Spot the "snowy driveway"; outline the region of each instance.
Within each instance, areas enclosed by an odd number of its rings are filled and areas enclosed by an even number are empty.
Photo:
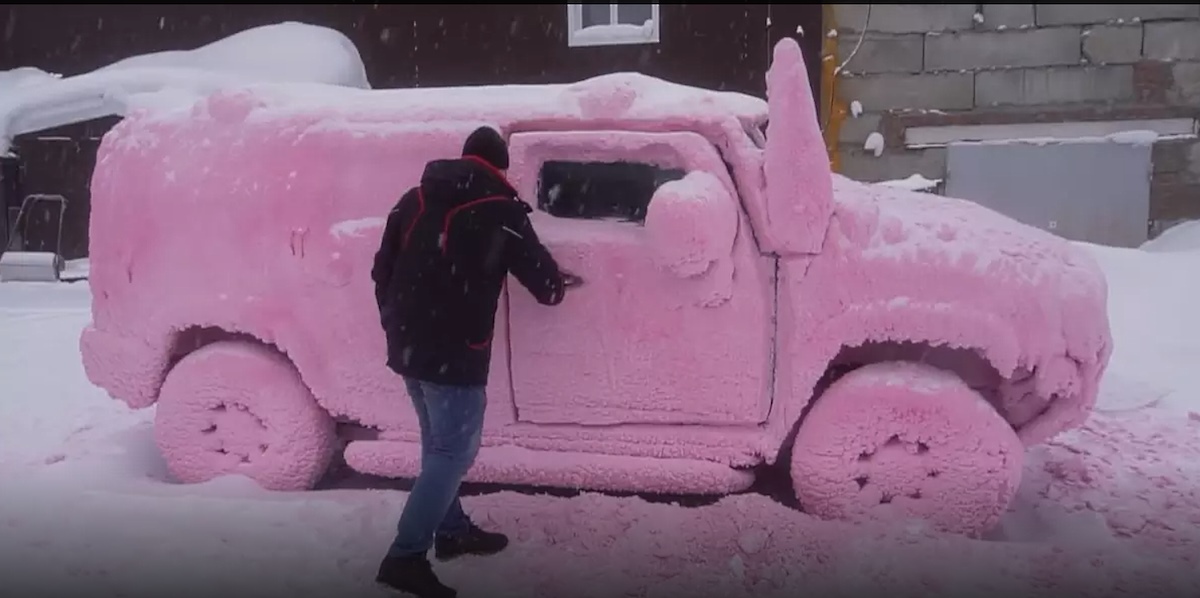
[[[1154,253],[1096,248],[1111,284],[1110,307],[1117,347],[1098,411],[1086,427],[1031,452],[1019,501],[992,539],[981,541],[931,534],[915,524],[901,522],[891,529],[858,528],[815,520],[758,495],[731,496],[714,505],[690,508],[591,494],[568,499],[506,492],[470,497],[465,502],[478,521],[515,536],[514,546],[494,558],[458,561],[440,568],[462,596],[596,596],[855,596],[886,592],[886,596],[975,595],[1200,595],[1200,367],[1200,315],[1193,306],[1200,289],[1200,253]],[[87,283],[43,285],[0,284],[0,518],[0,586],[16,597],[50,596],[85,591],[88,596],[187,596],[229,592],[241,596],[378,596],[370,581],[405,497],[397,490],[331,490],[297,494],[271,494],[235,477],[197,486],[171,484],[152,443],[151,412],[130,412],[87,383],[78,359],[77,338],[89,319]]]

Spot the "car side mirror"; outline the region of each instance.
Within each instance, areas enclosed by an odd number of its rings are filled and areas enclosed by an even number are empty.
[[[712,174],[694,170],[681,179],[663,184],[655,192],[648,207],[644,225],[655,264],[681,278],[698,277],[708,272],[717,260],[731,256],[738,225],[738,207],[733,197],[722,181]]]

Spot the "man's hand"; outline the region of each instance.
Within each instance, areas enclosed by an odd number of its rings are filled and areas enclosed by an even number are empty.
[[[584,280],[580,277],[570,272],[562,271],[561,274],[563,280],[564,288],[570,289],[579,287],[584,284]]]

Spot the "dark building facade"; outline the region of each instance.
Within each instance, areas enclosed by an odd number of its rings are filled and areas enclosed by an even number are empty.
[[[615,71],[636,71],[686,84],[763,96],[771,49],[782,36],[796,37],[804,49],[814,87],[818,86],[822,40],[822,5],[770,4],[712,4],[574,5],[560,4],[402,5],[396,4],[74,5],[10,4],[0,9],[0,27],[6,43],[0,44],[0,71],[28,65],[65,76],[83,73],[135,54],[195,48],[248,28],[283,21],[297,21],[338,29],[358,47],[373,88],[395,88],[495,84],[563,83]],[[118,119],[109,118],[21,136],[15,142],[21,170],[20,193],[60,193],[69,199],[62,250],[68,259],[87,255],[88,186],[100,138]],[[581,26],[609,22],[629,23],[652,20],[652,37],[595,45],[577,33]],[[49,218],[32,218],[27,241],[34,247],[46,246],[54,230]]]

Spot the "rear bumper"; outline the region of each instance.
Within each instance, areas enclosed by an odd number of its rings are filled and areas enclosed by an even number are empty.
[[[86,375],[92,383],[108,392],[111,397],[123,401],[132,408],[144,408],[154,404],[167,369],[168,350],[157,348],[145,340],[106,332],[89,325],[81,334],[79,346]]]

